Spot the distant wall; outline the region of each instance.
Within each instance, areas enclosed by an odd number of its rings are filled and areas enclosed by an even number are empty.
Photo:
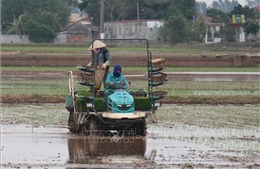
[[[158,27],[162,25],[162,21],[152,21],[143,20],[139,21],[131,21],[133,22],[127,21],[107,22],[104,25],[105,35],[105,39],[147,39],[151,42],[156,42],[161,41],[161,37],[159,36]]]
[[[225,47],[223,46],[230,47],[255,47],[260,48],[260,42],[220,42],[222,43],[217,43],[207,44],[207,46],[214,47]]]
[[[90,43],[92,41],[92,37],[91,35],[77,34],[58,34],[56,38],[54,39],[53,43],[57,44],[62,43]],[[19,35],[1,35],[1,43],[18,43],[22,44],[33,43],[29,40],[28,35],[24,35],[20,36],[22,37],[21,39]]]
[[[88,43],[92,41],[92,37],[91,35],[81,34],[76,34],[64,33],[60,33],[62,34],[58,34],[56,38],[55,38],[53,43]]]
[[[93,35],[76,34],[58,34],[56,38],[53,43],[59,44],[59,43],[63,44],[70,43],[89,43],[98,35],[91,36]],[[221,43],[197,44],[198,45],[202,45],[212,47],[247,47],[260,48],[260,42],[219,42]],[[22,35],[21,39],[19,35],[1,35],[0,33],[1,43],[20,43],[22,44],[33,43],[29,40],[28,35]],[[141,38],[143,39],[147,38],[151,44],[152,43],[157,44],[164,45],[162,42],[158,41],[157,36],[154,36],[149,33],[148,35],[144,34],[144,38],[141,34],[137,33],[132,37],[133,38],[137,38],[137,39]],[[123,34],[118,37],[114,33],[113,34],[114,28],[111,34],[111,35],[106,34],[104,38],[124,38]],[[131,36],[130,31],[129,32],[129,36],[126,35],[125,38],[131,38]],[[145,32],[145,27],[143,30],[145,34]],[[190,44],[185,45],[189,47]],[[122,29],[124,28],[119,28]]]
[[[167,66],[176,67],[260,67],[260,57],[256,56],[248,57],[242,56],[232,57],[226,56],[222,56],[224,57],[214,57],[216,58],[208,57],[195,58],[189,57],[173,57],[165,58],[167,61]]]
[[[2,52],[1,55],[1,65],[4,66],[31,66],[29,65],[42,66],[50,65],[57,66],[61,66],[82,65],[87,64],[88,57],[86,57],[87,53],[60,53],[60,54],[49,52],[38,52],[37,54],[28,52]],[[186,56],[182,57],[172,56],[162,56],[166,61],[166,66],[169,67],[260,67],[260,56],[253,56],[249,57],[243,56],[233,56],[211,57],[213,56],[205,57],[207,56],[199,57],[192,57]],[[144,56],[130,57],[130,59],[125,58],[120,55],[113,55],[113,58],[111,64],[119,63],[123,66],[141,66],[147,65],[147,59],[145,55]],[[81,62],[85,60],[87,62]]]
[[[4,43],[31,43],[29,39],[28,35],[22,35],[21,37],[18,35],[1,35],[1,42]]]

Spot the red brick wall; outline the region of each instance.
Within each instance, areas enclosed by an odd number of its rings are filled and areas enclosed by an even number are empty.
[[[81,35],[67,35],[67,42],[70,43],[83,43],[84,41],[84,37]]]

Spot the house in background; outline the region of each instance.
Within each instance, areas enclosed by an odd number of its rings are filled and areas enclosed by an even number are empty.
[[[69,26],[64,29],[63,31],[59,32],[55,40],[54,39],[54,43],[90,43],[95,37],[96,39],[99,33],[98,28],[99,27],[92,26],[92,22],[88,15],[80,13],[78,9],[76,8],[72,8],[69,22]]]
[[[244,15],[233,15],[232,17],[232,21],[229,25],[236,28],[236,34],[235,38],[237,42],[253,41],[257,41],[257,39],[256,38],[260,38],[260,28],[259,30],[257,34],[256,33],[256,37],[255,36],[251,34],[247,35],[247,38],[245,33],[244,30],[244,25],[245,19]],[[258,12],[260,15],[260,6],[255,6],[257,7],[254,7],[255,12]],[[255,21],[259,23],[260,26],[260,18],[256,19]]]
[[[237,14],[239,15],[232,15],[232,22],[228,24],[230,25],[228,26],[235,28],[236,32],[235,39],[236,42],[245,42],[245,38],[244,25],[245,19],[244,15],[243,15]]]
[[[221,42],[221,38],[220,37],[216,37],[215,34],[220,32],[221,23],[205,22],[206,30],[205,39],[205,43],[206,43],[210,42],[208,40],[208,32],[210,32],[211,36],[211,40],[214,44],[215,43]]]
[[[259,15],[257,16],[260,16],[260,10],[260,6],[256,6],[255,9],[257,13],[258,11]],[[260,39],[260,27],[259,30],[256,36],[256,38]],[[259,18],[255,20],[257,21],[255,22],[258,22],[260,26],[260,18]]]
[[[259,40],[260,38],[260,27],[259,29],[259,30],[256,36]],[[257,21],[255,22],[258,22],[259,26],[260,26],[260,18],[255,20]]]
[[[163,25],[163,20],[128,20],[126,21],[121,21],[105,22],[104,25],[104,34],[105,39],[147,39],[151,42],[156,42],[161,41],[161,40],[158,29],[160,27]]]
[[[68,27],[66,28],[61,32],[59,32],[55,40],[54,39],[54,43],[83,43],[88,42],[92,40],[91,26],[91,22],[88,20],[88,16],[84,16],[79,18],[78,19]]]
[[[222,24],[223,23],[217,23],[211,22],[212,18],[208,16],[200,15],[195,19],[198,21],[200,20],[204,22],[206,29],[205,36],[204,40],[205,38],[205,43],[212,43],[212,42],[214,43],[221,42],[221,38],[220,37],[216,37],[216,34],[220,32],[220,28]]]

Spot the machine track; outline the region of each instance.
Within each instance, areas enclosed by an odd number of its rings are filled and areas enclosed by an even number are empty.
[[[99,132],[98,127],[97,121],[95,117],[91,117],[93,118],[90,118],[89,123],[89,134],[90,136],[94,136],[98,135],[98,130]]]
[[[137,124],[135,127],[136,132],[135,133],[136,136],[146,136],[147,132],[146,120],[144,120],[143,123]]]

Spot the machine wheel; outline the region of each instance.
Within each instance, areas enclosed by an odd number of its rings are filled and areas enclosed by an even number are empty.
[[[143,123],[137,124],[135,127],[136,132],[135,135],[140,136],[146,136],[147,131],[145,130],[147,129],[146,125],[146,121],[144,119]]]
[[[97,123],[96,118],[91,118],[89,122],[89,135],[92,136],[98,135],[98,127]]]
[[[83,123],[85,124],[82,124],[80,128],[80,133],[81,131],[82,135],[89,135],[89,129],[90,131],[89,126],[89,124]]]
[[[68,121],[68,128],[71,133],[76,133],[77,131],[77,126],[74,121],[70,121],[69,123]]]

